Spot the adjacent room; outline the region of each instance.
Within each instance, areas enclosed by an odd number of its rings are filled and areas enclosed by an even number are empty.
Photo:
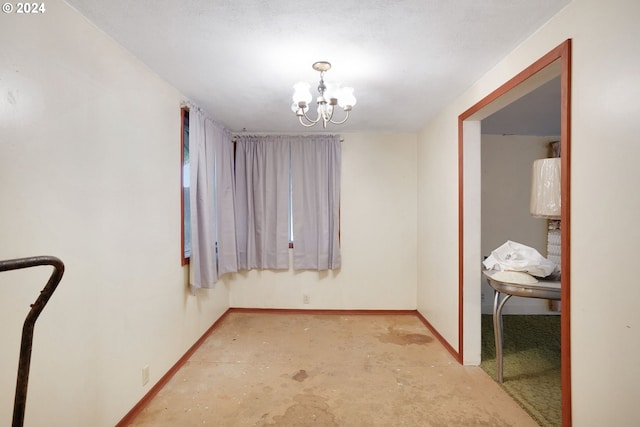
[[[396,1],[299,3],[288,1],[150,1],[49,0],[30,4],[5,2],[0,24],[0,261],[47,255],[63,260],[65,273],[35,325],[23,425],[117,426],[151,394],[160,409],[170,380],[181,386],[201,375],[179,367],[235,361],[251,363],[253,379],[273,382],[244,392],[237,381],[243,371],[213,371],[206,384],[223,400],[221,377],[232,377],[228,392],[259,403],[284,383],[289,389],[269,412],[241,403],[252,425],[354,425],[336,378],[362,392],[352,405],[373,415],[358,419],[365,425],[518,425],[518,416],[537,424],[505,390],[517,375],[510,358],[509,318],[515,314],[562,318],[563,344],[559,420],[547,425],[580,426],[633,425],[637,420],[640,287],[632,274],[640,240],[636,217],[640,196],[632,187],[640,178],[636,160],[640,152],[633,120],[640,113],[638,1],[620,0],[605,4],[591,0],[497,1]],[[530,189],[514,176],[536,158],[551,157],[555,141],[565,145],[563,175],[562,260],[563,300],[559,306],[542,299],[511,300],[505,306],[504,384],[482,370],[485,322],[491,323],[493,291],[481,276],[481,258],[508,239],[532,246],[547,257],[548,219],[532,218],[526,207]],[[11,424],[23,321],[52,272],[47,266],[0,272],[0,425]],[[561,130],[513,130],[514,116],[488,117],[493,94],[500,91],[514,109],[530,95],[514,93],[510,83],[535,63],[564,45],[560,78],[561,104]],[[252,196],[265,193],[276,201],[256,220]],[[355,374],[356,366],[369,374],[383,372],[383,384]],[[249,184],[277,185],[278,191],[259,192]],[[295,418],[310,407],[318,422]],[[382,385],[392,385],[394,399],[383,400]],[[232,424],[231,418],[210,418],[210,425]],[[266,152],[267,175],[255,160]],[[286,377],[267,369],[286,366]],[[381,400],[375,405],[365,398],[376,394]],[[506,183],[500,172],[514,172]]]
[[[537,277],[527,277],[535,286],[559,280],[561,261],[560,232],[559,208],[560,188],[553,180],[560,178],[556,168],[542,169],[551,172],[547,179],[533,165],[557,165],[560,161],[561,119],[561,77],[555,77],[486,118],[481,122],[481,252],[485,260],[495,250],[510,241],[535,249],[555,264],[554,272],[547,280]],[[561,425],[561,374],[560,327],[561,301],[541,298],[536,293],[532,293],[535,298],[512,295],[503,306],[502,385],[509,394],[531,413],[540,425]],[[481,366],[493,378],[498,378],[493,317],[495,292],[485,277],[481,286],[482,322],[482,349]],[[548,219],[553,214],[555,219]]]

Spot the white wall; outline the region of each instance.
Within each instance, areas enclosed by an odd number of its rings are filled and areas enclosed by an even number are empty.
[[[481,138],[481,165],[482,170],[481,185],[481,255],[486,256],[510,239],[534,248],[545,257],[547,249],[547,220],[532,217],[529,211],[532,168],[534,160],[548,157],[548,142],[559,141],[559,137],[518,136],[514,135],[489,135],[483,134]],[[548,301],[534,298],[511,297],[509,301],[504,307],[503,314],[558,314],[550,311]],[[482,284],[482,314],[491,314],[493,309],[493,292],[483,275],[479,279]]]
[[[48,0],[44,15],[3,14],[0,21],[0,146],[0,260],[46,254],[60,257],[67,266],[63,280],[36,324],[25,426],[113,426],[228,307],[228,287],[222,282],[215,289],[189,296],[186,285],[186,270],[180,266],[180,94],[60,0]],[[9,425],[12,413],[21,326],[29,307],[44,285],[51,268],[41,268],[0,274],[0,425]],[[141,367],[150,365],[151,382],[142,387]]]
[[[342,145],[341,206],[341,242],[342,268],[331,272],[254,271],[235,274],[231,276],[231,307],[335,309],[416,309],[416,230],[417,218],[416,197],[417,171],[415,134],[385,134],[345,133]],[[303,295],[307,295],[311,303],[303,305]]]
[[[592,0],[575,0],[447,107],[420,133],[418,143],[419,178],[418,307],[453,346],[457,348],[457,235],[457,116],[569,37],[573,39],[572,103],[571,238],[571,319],[573,424],[577,426],[630,425],[636,424],[640,369],[636,356],[640,351],[638,332],[640,326],[640,287],[634,276],[634,266],[639,255],[640,229],[637,223],[637,213],[640,208],[640,193],[633,188],[640,178],[636,160],[640,155],[635,118],[640,115],[640,86],[637,79],[640,62],[637,46],[640,3],[634,0],[620,0],[606,4]],[[428,202],[437,197],[439,209],[430,211]]]
[[[418,135],[418,257],[417,308],[422,314],[454,349],[458,349],[458,177],[457,167],[458,159],[457,142],[458,126],[457,115],[458,107],[453,107],[446,114],[442,114]]]

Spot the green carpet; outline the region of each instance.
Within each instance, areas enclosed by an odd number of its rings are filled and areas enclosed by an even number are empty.
[[[503,315],[504,332],[503,388],[542,426],[561,426],[561,387],[560,364],[560,316],[532,315]],[[482,315],[482,359],[481,366],[492,378],[496,378],[495,346],[492,315]]]

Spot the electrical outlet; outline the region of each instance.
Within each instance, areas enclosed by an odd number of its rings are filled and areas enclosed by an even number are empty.
[[[142,385],[146,385],[149,381],[150,377],[149,370],[149,366],[147,365],[142,368]]]
[[[485,294],[483,291],[481,294],[481,302],[485,302]]]
[[[304,294],[303,297],[303,304],[310,304],[310,296],[306,294]]]

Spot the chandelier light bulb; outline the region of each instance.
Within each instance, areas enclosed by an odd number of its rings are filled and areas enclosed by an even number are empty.
[[[294,85],[294,93],[292,98],[294,103],[298,105],[303,101],[307,106],[311,102],[313,98],[310,89],[310,84],[306,82],[299,82]]]
[[[332,82],[327,82],[329,83],[325,83],[326,87],[326,89],[324,93],[324,97],[327,102],[329,102],[331,98],[335,99],[339,99],[341,89],[339,85],[339,84]]]
[[[355,106],[357,100],[353,94],[354,88],[350,87],[345,87],[341,89],[340,95],[338,98],[338,105],[344,109]]]

